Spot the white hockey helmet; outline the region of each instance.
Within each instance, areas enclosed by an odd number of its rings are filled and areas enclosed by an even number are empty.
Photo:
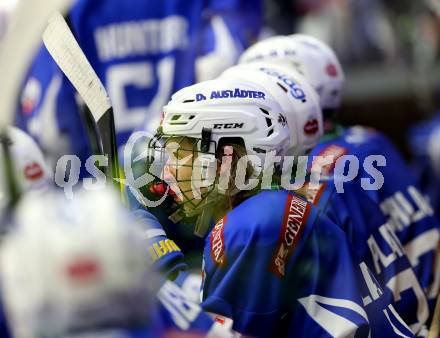
[[[111,325],[115,327],[143,323],[148,319],[149,307],[156,288],[147,254],[146,236],[142,227],[120,203],[117,196],[106,190],[92,192],[78,191],[72,201],[67,201],[60,192],[49,191],[37,199],[25,196],[19,204],[14,214],[14,228],[5,238],[1,249],[0,264],[2,295],[6,306],[8,320],[16,336],[25,337],[36,333],[40,336],[51,337],[62,335],[70,331],[81,330]]]
[[[280,105],[286,117],[290,130],[290,147],[287,153],[294,156],[302,155],[306,153],[315,146],[324,133],[322,113],[319,102],[319,98],[316,92],[310,85],[307,80],[296,71],[291,68],[262,62],[254,62],[254,63],[238,65],[230,68],[223,73],[221,77],[245,79],[258,83],[265,87],[270,94],[275,98]]]
[[[260,84],[240,79],[217,79],[199,83],[185,88],[174,94],[170,102],[164,108],[164,118],[162,122],[162,131],[164,135],[184,136],[203,140],[200,145],[209,144],[205,152],[216,153],[216,147],[223,138],[242,138],[248,155],[256,155],[263,161],[267,152],[275,151],[277,155],[284,155],[289,147],[290,139],[290,132],[282,109],[266,88]]]
[[[334,51],[327,45],[318,39],[311,36],[300,34],[295,34],[290,36],[278,36],[269,38],[256,43],[245,51],[240,58],[239,63],[248,63],[257,61],[261,61],[284,65],[289,67],[293,67],[308,80],[320,96],[321,107],[323,110],[336,110],[340,105],[345,77],[342,67]]]
[[[248,156],[248,163],[254,168],[248,174],[255,178],[261,174],[266,156],[269,152],[275,155],[285,155],[290,145],[290,132],[286,118],[280,106],[266,88],[257,83],[235,78],[224,78],[199,83],[185,88],[174,94],[170,102],[164,108],[164,117],[158,134],[158,138],[173,140],[177,137],[189,137],[196,141],[192,147],[193,154],[197,152],[199,156],[193,156],[192,166],[207,174],[203,174],[201,179],[191,179],[192,188],[196,187],[203,187],[205,191],[197,190],[197,194],[188,194],[184,199],[185,191],[178,192],[184,202],[171,217],[176,221],[184,217],[188,218],[197,217],[195,231],[197,235],[202,236],[206,233],[212,212],[218,202],[224,198],[223,193],[227,191],[229,195],[234,195],[241,190],[237,187],[222,187],[218,190],[217,179],[218,160],[223,156],[219,151],[229,140],[233,144],[242,143]],[[149,149],[155,149],[158,142],[150,142]],[[176,186],[179,174],[175,173],[176,182],[171,182]],[[192,210],[185,210],[185,205],[190,205]],[[201,164],[194,165],[196,158]],[[174,192],[181,189],[177,187]],[[154,159],[155,155],[149,156]]]
[[[0,50],[1,48],[1,44],[4,37],[7,31],[9,24],[9,22],[17,5],[18,1],[19,0],[4,0],[0,2]]]
[[[50,186],[53,180],[53,173],[46,162],[42,152],[34,140],[27,134],[23,131],[15,127],[11,126],[7,128],[7,134],[10,152],[13,163],[12,164],[16,182],[20,191],[24,192],[35,191],[44,191]],[[4,172],[5,168],[3,161],[3,152],[0,148],[1,161],[0,159],[0,210],[7,204],[8,200],[7,182],[7,178]]]
[[[13,158],[16,171],[17,179],[20,185],[20,188],[24,191],[45,189],[52,181],[54,175],[46,162],[42,152],[34,140],[30,136],[20,129],[13,127],[9,127],[7,132],[11,143],[11,154]]]

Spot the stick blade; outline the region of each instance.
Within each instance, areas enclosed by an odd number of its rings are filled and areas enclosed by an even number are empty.
[[[106,91],[102,83],[93,69],[73,35],[64,18],[60,13],[56,12],[50,17],[48,25],[43,34],[43,40],[47,49],[55,61],[81,96],[90,110],[97,124],[102,117],[111,107],[111,103]]]

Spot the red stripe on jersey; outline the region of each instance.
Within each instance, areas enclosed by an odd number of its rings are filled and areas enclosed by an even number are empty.
[[[285,265],[292,254],[297,242],[300,238],[310,211],[310,204],[298,197],[290,193],[287,200],[278,243],[269,267],[269,271],[276,275],[277,277],[281,278],[285,276]]]
[[[324,175],[330,175],[333,171],[337,160],[344,155],[348,153],[347,149],[338,145],[332,144],[323,149],[314,159],[312,164],[311,171],[317,171],[319,167],[322,167],[321,172]],[[329,156],[333,156],[332,162],[330,164],[322,165],[323,159],[320,159],[320,157],[326,157]]]
[[[210,236],[210,240],[211,248],[210,254],[214,264],[220,267],[224,266],[226,262],[225,249],[224,232],[224,228],[226,221],[226,216],[216,224],[211,232]]]
[[[327,185],[327,183],[325,182],[320,184],[319,184],[317,189],[313,189],[315,188],[311,187],[311,184],[309,183],[306,184],[306,195],[308,202],[312,203],[312,204],[316,205],[318,204],[322,194]]]

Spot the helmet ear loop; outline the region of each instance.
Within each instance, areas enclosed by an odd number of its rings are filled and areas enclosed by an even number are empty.
[[[232,172],[232,167],[234,155],[234,151],[232,146],[227,145],[222,147],[217,154],[216,158],[218,163],[217,170],[217,180],[216,185],[218,193],[225,195],[225,200],[229,209],[232,209],[232,196],[236,194],[239,190],[235,187],[235,189],[230,189],[235,186],[233,177]],[[221,161],[217,158],[221,156]],[[220,152],[223,151],[223,154]]]
[[[210,186],[204,186],[194,187],[194,182],[205,182],[208,175],[203,175],[202,171],[200,174],[201,178],[197,179],[194,174],[199,172],[197,171],[207,167],[202,164],[196,164],[199,160],[201,155],[205,154],[210,155],[214,155],[217,164],[217,160],[214,153],[209,152],[210,144],[212,141],[207,141],[203,139],[198,139],[194,144],[192,150],[193,155],[191,164],[192,168],[191,182],[191,186],[194,198],[191,200],[201,200],[196,206],[193,202],[192,204],[195,209],[205,202],[208,196],[215,190],[217,178],[215,177],[209,185]],[[202,187],[208,190],[203,192],[200,191]],[[214,141],[214,150],[217,147]],[[195,193],[194,194],[195,190],[200,190]],[[209,172],[209,164],[207,169]],[[199,198],[195,197],[198,196]]]
[[[223,153],[219,152],[217,153],[217,157],[221,156],[221,160],[217,159],[220,163],[217,174],[218,180],[218,188],[219,192],[227,196],[231,199],[232,197],[240,192],[240,189],[237,188],[235,182],[235,175],[232,174],[237,171],[237,163],[239,159],[237,157],[239,155],[234,147],[230,145],[226,145],[222,147]]]

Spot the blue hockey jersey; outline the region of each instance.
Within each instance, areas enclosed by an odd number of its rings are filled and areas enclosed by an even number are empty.
[[[91,338],[89,337],[98,338],[150,338],[163,337],[151,332],[150,328],[137,328],[129,330],[125,329],[113,329],[90,331],[86,331],[81,333],[75,334],[71,334],[55,338]]]
[[[157,295],[157,301],[154,308],[151,312],[149,321],[146,325],[130,328],[98,328],[95,330],[84,330],[84,332],[63,336],[59,338],[149,338],[184,337],[182,336],[193,337],[232,338],[233,335],[231,331],[218,323],[213,321],[202,309],[199,304],[189,301],[183,291],[173,282],[167,281],[161,288]]]
[[[409,260],[400,241],[397,237],[394,230],[383,214],[378,204],[368,197],[356,182],[347,183],[344,187],[344,193],[337,193],[333,180],[329,178],[313,189],[308,183],[307,188],[307,199],[312,203],[326,216],[346,232],[353,254],[353,258],[359,267],[360,278],[364,293],[363,298],[364,304],[368,304],[377,300],[381,296],[381,302],[387,306],[391,304],[405,322],[419,336],[425,336],[427,332],[426,326],[429,314],[428,302],[424,291],[420,284]]]
[[[387,218],[390,225],[402,244],[419,281],[429,300],[429,307],[431,312],[439,290],[440,274],[438,264],[435,264],[439,251],[439,224],[428,201],[423,197],[417,183],[410,170],[394,147],[385,136],[373,130],[361,127],[352,127],[345,130],[336,137],[330,137],[316,146],[311,152],[311,156],[324,155],[334,155],[334,161],[323,168],[323,172],[328,175],[334,174],[338,159],[345,155],[355,155],[359,161],[359,172],[354,180],[375,203],[379,205],[382,212]],[[387,163],[372,162],[370,155],[381,155]],[[336,182],[339,177],[334,177]]]
[[[258,337],[343,337],[348,336],[367,337],[370,330],[373,337],[398,336],[392,324],[402,320],[390,309],[368,306],[364,307],[358,286],[359,282],[345,234],[339,227],[319,214],[318,210],[297,195],[283,190],[262,192],[241,203],[216,224],[206,239],[204,257],[202,306],[206,311],[218,315],[219,320],[233,320],[233,329],[243,334]],[[412,336],[408,328],[405,335]]]
[[[440,189],[438,188],[440,184],[440,156],[440,150],[438,146],[440,143],[440,114],[438,113],[431,120],[422,122],[414,126],[409,130],[408,137],[408,141],[412,156],[411,166],[418,181],[420,187],[424,195],[428,197],[438,218],[440,214]]]
[[[217,52],[220,56],[232,52],[230,63],[234,63],[240,52],[257,35],[261,21],[261,1],[231,0],[225,1],[197,0],[189,2],[184,0],[145,1],[129,0],[77,0],[68,16],[72,30],[84,52],[109,93],[114,109],[118,146],[123,145],[131,133],[138,128],[154,132],[159,125],[163,106],[169,101],[171,94],[184,87],[195,83],[197,74],[203,68],[209,70],[216,65],[210,66],[201,59]],[[56,159],[59,154],[77,154],[81,160],[90,154],[89,146],[79,112],[78,100],[72,87],[57,67],[43,46],[34,60],[24,84],[17,116],[17,125],[34,136],[43,148]]]
[[[135,195],[140,193],[133,189],[127,189],[126,191],[131,212],[136,216],[139,221],[145,224],[145,229],[149,247],[148,250],[148,254],[156,271],[167,278],[175,278],[179,271],[183,271],[187,268],[182,251],[180,249],[174,241],[168,237],[157,217],[143,206],[137,199]],[[157,213],[163,210],[159,207],[155,208]]]
[[[167,281],[159,291],[158,296],[159,302],[158,306],[159,310],[159,325],[166,334],[165,337],[169,336],[173,333],[177,333],[187,332],[191,334],[191,337],[205,337],[205,336],[221,338],[228,338],[233,336],[232,332],[225,326],[215,321],[207,314],[203,310],[199,304],[189,300],[187,296],[181,288],[173,282]]]
[[[212,337],[229,337],[230,331],[225,327],[218,323],[213,321],[202,309],[198,303],[193,300],[194,296],[194,290],[187,290],[181,287],[187,280],[188,274],[184,271],[187,267],[182,252],[172,239],[169,239],[155,215],[148,211],[136,198],[137,191],[128,188],[127,193],[130,206],[132,212],[141,222],[145,223],[145,229],[149,245],[149,255],[156,271],[166,278],[180,277],[175,283],[167,280],[158,293],[158,320],[161,330],[169,333],[187,331],[194,335],[204,336],[210,333]],[[162,208],[155,208],[157,213],[161,212]]]

